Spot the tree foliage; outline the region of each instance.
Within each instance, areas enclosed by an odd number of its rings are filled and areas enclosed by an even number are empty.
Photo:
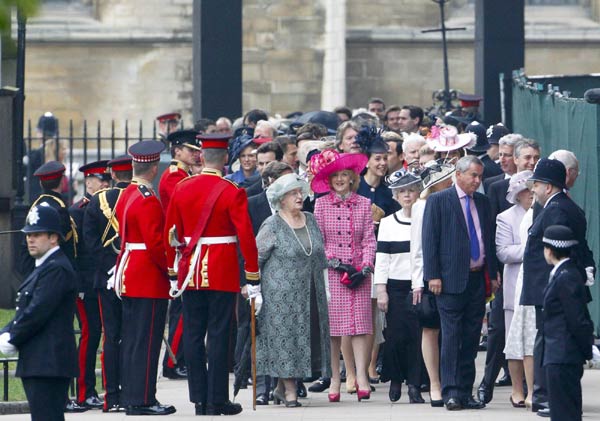
[[[5,33],[11,29],[11,18],[13,11],[19,10],[25,18],[27,18],[35,15],[39,7],[40,0],[0,0],[0,32]]]

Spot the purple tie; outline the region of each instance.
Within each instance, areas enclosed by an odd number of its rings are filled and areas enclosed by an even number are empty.
[[[474,261],[478,260],[480,256],[480,251],[478,239],[476,230],[470,207],[471,198],[469,195],[465,196],[466,202],[466,214],[467,218],[469,235],[470,239],[470,249],[471,259]]]

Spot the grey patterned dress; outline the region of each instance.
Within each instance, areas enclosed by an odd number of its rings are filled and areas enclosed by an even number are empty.
[[[312,214],[305,213],[307,227],[312,243],[312,251],[307,247],[308,257],[293,231],[279,215],[274,215],[265,220],[257,236],[262,290],[264,302],[261,311],[257,317],[257,374],[285,378],[299,378],[311,376],[313,372],[320,371],[323,376],[330,376],[330,344],[327,299],[323,271],[327,267],[322,235]]]

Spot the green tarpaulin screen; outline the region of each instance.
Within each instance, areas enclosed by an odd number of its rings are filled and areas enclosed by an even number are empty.
[[[596,283],[592,288],[593,301],[590,308],[597,332],[600,333],[600,264],[599,188],[600,184],[599,171],[600,124],[600,106],[588,103],[581,98],[562,98],[557,95],[547,93],[546,86],[532,86],[526,78],[517,76],[513,82],[512,96],[513,114],[513,131],[538,141],[542,146],[542,156],[548,156],[553,150],[566,149],[576,154],[580,165],[580,174],[571,193],[576,203],[584,209],[587,217],[587,239],[593,252],[597,267]],[[576,91],[581,92],[588,88],[600,87],[600,78],[591,77],[584,80],[592,86],[582,86]]]

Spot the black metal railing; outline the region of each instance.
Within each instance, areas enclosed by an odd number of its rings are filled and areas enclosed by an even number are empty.
[[[81,124],[76,132],[74,121],[69,121],[66,127],[59,124],[54,136],[46,137],[37,131],[33,122],[29,119],[24,138],[25,149],[23,167],[25,192],[24,203],[31,203],[40,192],[38,180],[33,175],[36,169],[44,163],[50,160],[59,160],[66,166],[66,175],[69,182],[62,194],[71,201],[80,193],[73,182],[80,179],[77,174],[79,167],[93,161],[104,159],[110,159],[126,153],[131,143],[149,139],[159,139],[156,120],[151,124],[144,125],[142,119],[134,123],[125,120],[121,129],[113,119],[109,124],[104,124],[100,121],[91,124],[86,120]]]

